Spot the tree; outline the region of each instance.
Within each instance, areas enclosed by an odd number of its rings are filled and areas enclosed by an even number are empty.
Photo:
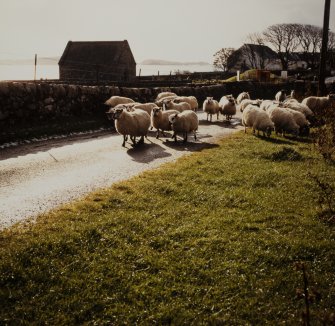
[[[235,50],[234,48],[222,48],[213,55],[214,59],[213,64],[215,68],[219,70],[226,71],[227,69],[227,65],[228,59]]]
[[[265,41],[269,43],[274,48],[278,55],[282,65],[282,70],[288,70],[289,63],[291,54],[297,49],[299,45],[299,41],[297,37],[298,28],[298,24],[275,24],[267,28],[263,33]]]
[[[297,37],[299,41],[299,45],[302,51],[302,55],[303,59],[307,62],[309,68],[314,69],[317,67],[319,60],[319,55],[321,47],[322,39],[322,30],[319,26],[309,25],[297,24]]]
[[[250,65],[250,68],[259,69],[265,69],[266,67],[266,53],[264,45],[264,38],[262,34],[256,33],[252,33],[247,36],[247,43],[242,47],[243,51],[243,53],[247,59]]]

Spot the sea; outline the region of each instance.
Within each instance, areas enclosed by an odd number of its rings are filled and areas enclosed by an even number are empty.
[[[210,72],[214,71],[214,66],[210,64],[192,65],[193,64],[183,65],[145,65],[137,64],[137,76],[150,76],[165,75],[190,72]],[[8,65],[4,64],[0,64],[0,81],[9,80],[34,80],[35,76],[35,69],[34,65],[18,65],[12,64]],[[36,70],[36,80],[45,79],[59,79],[59,70],[58,65],[37,65]]]

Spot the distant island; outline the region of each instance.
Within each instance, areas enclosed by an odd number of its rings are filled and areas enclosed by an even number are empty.
[[[139,64],[144,65],[210,65],[208,64],[210,63],[201,61],[197,62],[181,62],[164,60],[156,59],[146,59],[139,63]]]

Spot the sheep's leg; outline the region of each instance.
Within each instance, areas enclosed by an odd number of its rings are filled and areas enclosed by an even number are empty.
[[[184,143],[187,142],[187,136],[188,136],[187,132],[184,132],[183,134],[184,140],[183,141]]]
[[[127,139],[127,135],[123,135],[123,141],[122,146],[125,147],[125,143]]]
[[[247,128],[248,127],[244,126],[244,133],[247,133]]]
[[[157,140],[159,137],[159,129],[157,129],[156,138]]]
[[[136,136],[132,136],[130,137],[133,144],[135,145],[136,143]]]
[[[143,144],[144,142],[144,136],[141,136],[140,141],[139,139],[138,144]]]
[[[194,136],[195,142],[197,140],[196,131],[194,131]]]

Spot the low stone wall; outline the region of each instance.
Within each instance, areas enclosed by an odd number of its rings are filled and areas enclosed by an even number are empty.
[[[198,99],[200,106],[207,96],[211,96],[218,100],[225,94],[232,94],[236,96],[243,91],[249,91],[252,98],[274,98],[275,93],[282,88],[289,89],[295,89],[303,95],[306,91],[306,85],[298,86],[302,89],[297,90],[297,85],[280,85],[249,82],[227,83],[218,85],[200,86],[140,88],[129,88],[110,86],[84,86],[60,84],[53,84],[34,82],[0,82],[0,144],[27,136],[35,136],[37,131],[48,133],[57,132],[61,130],[69,130],[75,125],[80,125],[83,130],[93,125],[96,127],[110,124],[104,112],[108,109],[103,103],[110,97],[116,95],[129,97],[140,102],[153,102],[158,93],[165,91],[170,91],[187,96],[193,95]]]

